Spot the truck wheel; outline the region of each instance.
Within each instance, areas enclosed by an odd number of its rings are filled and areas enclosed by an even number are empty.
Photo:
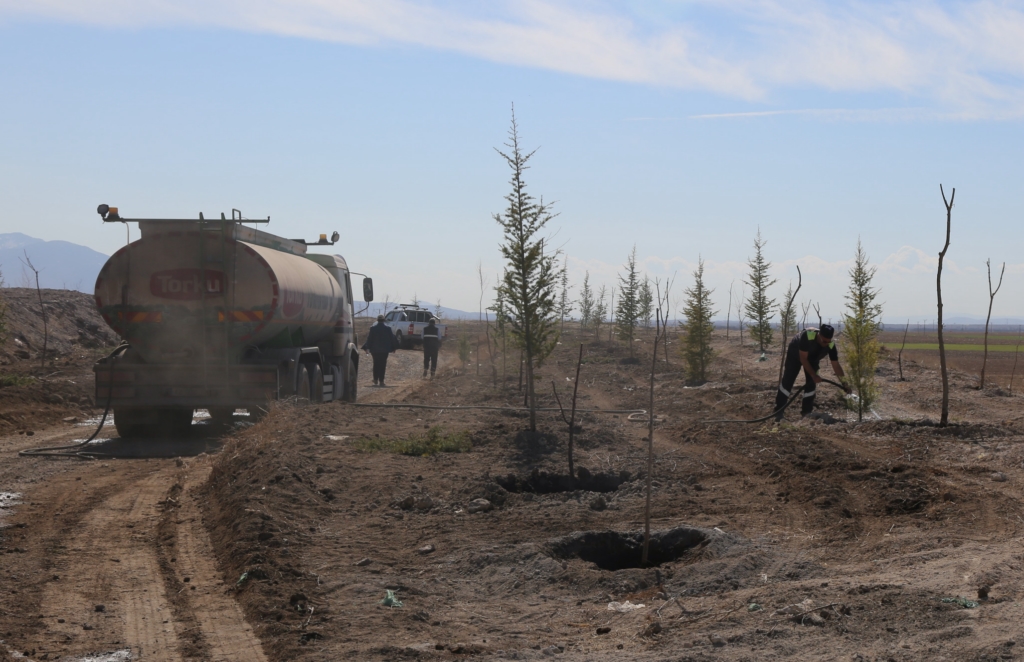
[[[305,364],[300,364],[297,369],[296,377],[295,394],[300,402],[304,400],[307,402],[310,400],[310,382],[308,369]]]
[[[347,402],[356,402],[357,398],[357,385],[358,363],[351,355],[347,364],[344,386],[344,392],[343,399]]]
[[[403,337],[401,332],[397,332],[396,335],[396,339],[398,348],[404,348],[404,342]]]
[[[323,403],[324,379],[322,369],[319,364],[312,364],[310,372],[310,383],[311,395],[310,400],[314,403]]]

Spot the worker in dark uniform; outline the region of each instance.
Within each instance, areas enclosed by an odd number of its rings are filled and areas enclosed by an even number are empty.
[[[373,361],[373,386],[384,386],[386,367],[389,354],[395,352],[398,347],[398,343],[390,327],[385,324],[384,315],[378,315],[376,324],[371,327],[362,349],[371,354]]]
[[[434,317],[431,317],[428,324],[423,330],[422,334],[424,358],[423,369],[423,378],[427,377],[429,368],[430,377],[433,378],[436,370],[438,354],[441,342],[438,329],[436,325],[438,320]]]
[[[801,411],[803,417],[812,412],[816,393],[816,386],[823,380],[818,374],[819,365],[822,358],[828,356],[834,372],[841,380],[844,376],[844,372],[838,360],[838,353],[834,340],[834,327],[824,323],[820,329],[809,328],[796,335],[788,345],[783,376],[778,391],[776,401],[776,421],[781,421],[783,417],[783,408],[791,396],[794,383],[802,369],[805,374],[806,382],[804,388]],[[844,386],[847,393],[851,390]]]

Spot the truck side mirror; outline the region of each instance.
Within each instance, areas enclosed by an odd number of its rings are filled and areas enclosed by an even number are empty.
[[[365,302],[373,302],[373,284],[371,278],[367,277],[363,279],[363,298]]]

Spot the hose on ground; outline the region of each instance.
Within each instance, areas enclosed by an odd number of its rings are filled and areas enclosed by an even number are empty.
[[[24,457],[68,457],[80,459],[97,459],[97,456],[105,456],[106,454],[79,450],[92,442],[99,434],[103,428],[111,407],[113,388],[114,365],[119,357],[128,347],[128,343],[123,343],[106,357],[112,361],[110,368],[110,377],[108,383],[108,393],[104,411],[97,428],[86,440],[71,445],[33,448],[19,451],[18,455]]]
[[[708,420],[700,421],[705,424],[718,423],[742,423],[749,424],[763,422],[775,417],[780,414],[794,402],[804,391],[808,385],[806,382],[802,387],[794,392],[783,406],[766,416],[754,419],[744,420],[726,419]],[[830,384],[846,391],[846,387],[839,383],[822,377],[822,382]]]
[[[490,405],[454,405],[450,406],[438,405],[429,405],[410,403],[357,403],[350,404],[356,407],[383,408],[405,408],[435,410],[482,410],[527,412],[531,410],[527,407],[504,406]],[[647,414],[646,409],[576,409],[577,413],[627,414],[630,421],[646,420],[633,417],[642,416]],[[539,407],[534,410],[540,412],[561,412],[561,408],[553,407]]]

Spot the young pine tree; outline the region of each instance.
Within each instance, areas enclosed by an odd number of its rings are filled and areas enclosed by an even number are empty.
[[[507,153],[497,150],[511,170],[511,190],[505,197],[508,206],[503,214],[494,214],[493,218],[501,227],[504,235],[500,250],[506,264],[502,286],[510,313],[509,320],[510,332],[523,350],[528,403],[530,411],[530,431],[536,433],[536,397],[534,371],[553,350],[558,339],[558,326],[556,292],[560,275],[555,261],[558,254],[545,251],[545,240],[538,235],[553,217],[549,205],[535,199],[527,192],[524,174],[530,159],[535,152],[524,153],[521,148],[517,125],[513,109]]]
[[[654,294],[650,284],[649,278],[645,277],[640,284],[638,296],[638,311],[639,321],[643,323],[644,329],[649,329],[654,313]]]
[[[713,329],[712,317],[717,312],[712,309],[711,295],[713,291],[705,286],[703,279],[704,267],[702,257],[698,263],[698,268],[693,272],[694,286],[685,291],[686,299],[683,311],[686,318],[682,350],[683,357],[686,363],[687,376],[690,381],[702,383],[706,381],[710,364],[716,354],[711,345]]]
[[[608,305],[606,304],[607,290],[606,286],[602,285],[599,291],[594,305],[593,320],[595,331],[595,338],[600,339],[600,328],[603,323],[608,312]]]
[[[771,324],[776,301],[768,297],[767,290],[777,281],[770,278],[769,271],[772,264],[764,259],[763,250],[766,243],[762,238],[759,228],[754,244],[755,250],[755,256],[748,260],[748,279],[744,282],[751,287],[751,293],[745,304],[745,310],[750,320],[748,327],[753,338],[758,343],[761,353],[765,351],[766,346],[770,346],[773,336],[773,330]]]
[[[879,290],[871,286],[876,267],[869,267],[869,261],[859,239],[854,266],[850,272],[851,284],[846,298],[848,311],[843,315],[843,341],[847,364],[846,381],[858,397],[856,402],[847,401],[849,407],[857,411],[858,420],[862,420],[864,411],[869,409],[876,400],[878,392],[874,379],[879,353],[878,336],[882,311],[881,305],[875,303]]]
[[[564,330],[564,321],[569,316],[573,309],[573,302],[569,297],[569,292],[571,288],[569,285],[567,268],[568,266],[568,257],[566,254],[564,263],[561,269],[559,278],[560,286],[560,292],[558,304],[558,311],[560,322],[560,335]]]
[[[591,324],[595,306],[594,293],[589,284],[589,273],[587,270],[580,292],[580,298],[577,303],[578,303],[581,319],[581,331]]]
[[[631,357],[634,353],[633,343],[640,316],[640,284],[639,275],[636,268],[636,250],[635,245],[627,260],[625,276],[619,276],[619,301],[615,310],[617,335],[628,343]]]

